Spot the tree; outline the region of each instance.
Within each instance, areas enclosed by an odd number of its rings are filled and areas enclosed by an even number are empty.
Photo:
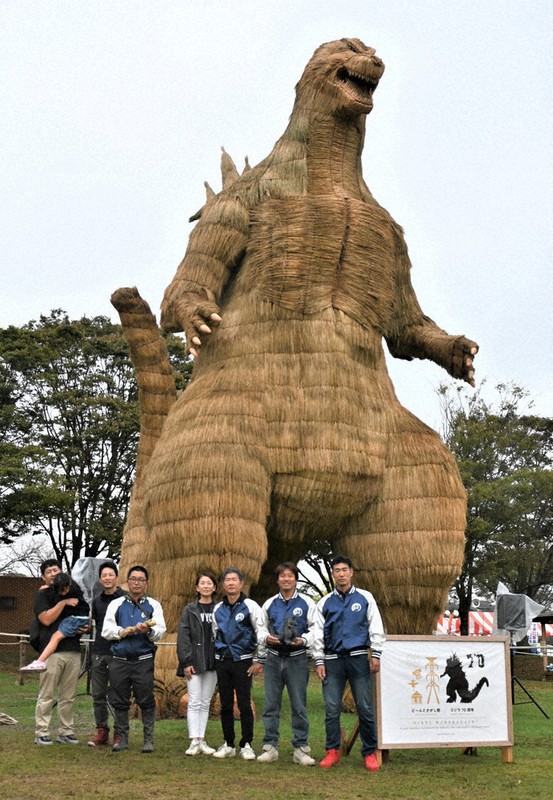
[[[70,321],[64,311],[56,310],[20,328],[12,326],[0,332],[0,473],[4,487],[0,497],[0,540],[10,543],[25,533],[45,535],[55,556],[69,569],[82,556],[118,557],[133,479],[139,431],[139,414],[136,383],[121,328],[102,316]],[[171,337],[170,347],[174,360],[187,373],[184,352],[175,337]]]
[[[40,564],[46,559],[52,557],[52,554],[45,542],[41,542],[38,537],[23,537],[10,544],[2,546],[0,554],[0,576],[17,574],[22,575],[36,576],[40,574]]]
[[[328,540],[316,540],[311,543],[309,551],[304,555],[298,565],[300,579],[299,584],[299,589],[314,597],[319,597],[332,591],[334,587],[332,572],[331,561],[334,555],[331,544]]]
[[[468,615],[475,589],[495,594],[498,581],[504,582],[513,593],[525,594],[545,604],[551,599],[553,586],[553,420],[528,413],[531,409],[526,390],[514,385],[499,384],[496,388],[498,399],[494,405],[484,399],[482,389],[470,396],[463,388],[440,387],[444,421],[444,438],[457,459],[468,498],[465,558],[462,572],[454,585],[458,598],[462,633],[468,633]]]
[[[15,429],[21,426],[22,420],[17,418],[16,404],[17,384],[8,366],[0,359],[0,509],[11,491],[11,486],[18,484],[25,478],[25,470],[24,449],[18,442],[13,433]]]

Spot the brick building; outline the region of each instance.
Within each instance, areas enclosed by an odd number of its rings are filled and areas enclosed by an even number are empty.
[[[27,630],[33,617],[33,599],[36,592],[43,583],[42,578],[37,578],[18,576],[0,576],[0,633],[18,633]]]

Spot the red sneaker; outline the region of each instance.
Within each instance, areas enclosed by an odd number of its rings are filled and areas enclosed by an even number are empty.
[[[99,727],[96,733],[88,743],[89,746],[106,746],[109,741],[109,731],[107,728]]]
[[[365,766],[369,771],[374,772],[378,771],[380,768],[375,754],[373,752],[372,754],[366,755],[364,759]]]
[[[340,762],[341,755],[339,749],[328,749],[325,757],[320,761],[319,766],[326,769],[330,768],[336,765]]]

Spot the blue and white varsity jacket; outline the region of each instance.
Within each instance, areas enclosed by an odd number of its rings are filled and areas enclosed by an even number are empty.
[[[275,655],[293,657],[304,653],[313,646],[317,611],[315,604],[311,598],[295,591],[291,598],[287,600],[279,593],[268,599],[262,606],[262,625],[258,634],[259,646],[258,657],[260,661],[264,661],[267,650]],[[303,638],[303,646],[295,646],[282,643],[278,645],[267,645],[267,636],[277,636],[283,634],[285,622],[288,617],[293,617],[296,636]]]
[[[374,598],[370,592],[352,586],[348,592],[343,594],[336,589],[321,599],[317,605],[317,621],[315,631],[315,642],[313,648],[313,655],[317,665],[323,664],[325,660],[336,658],[343,655],[355,655],[366,654],[370,647],[372,658],[380,658],[385,637],[381,616]]]
[[[257,648],[258,638],[257,634],[261,625],[262,615],[260,606],[241,592],[239,599],[231,606],[226,596],[213,610],[213,630],[215,642],[215,660],[221,660],[230,657],[234,662],[253,658]]]
[[[112,655],[122,658],[139,659],[152,656],[155,651],[154,642],[158,641],[165,634],[166,628],[162,607],[159,602],[145,595],[135,603],[126,595],[112,601],[107,607],[102,632],[102,637],[113,642],[111,646]],[[121,639],[120,634],[125,629],[148,619],[154,619],[155,625],[146,633],[141,633]]]

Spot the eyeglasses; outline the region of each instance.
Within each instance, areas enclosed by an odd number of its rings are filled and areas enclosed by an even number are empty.
[[[148,580],[146,578],[142,578],[130,577],[128,579],[129,584],[130,582],[137,583],[144,583]]]

